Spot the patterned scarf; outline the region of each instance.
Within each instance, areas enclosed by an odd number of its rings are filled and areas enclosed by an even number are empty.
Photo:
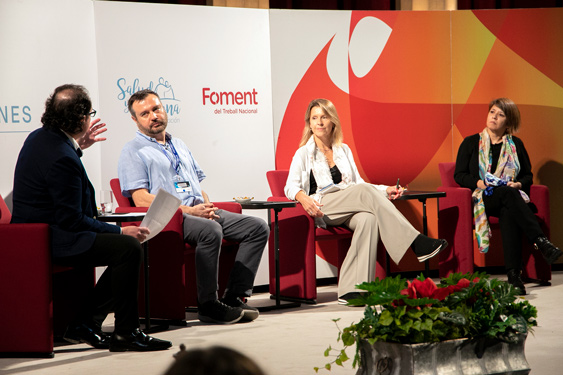
[[[502,144],[499,158],[496,169],[493,174],[499,180],[505,182],[514,181],[519,172],[520,166],[514,142],[510,134],[505,134],[502,139]],[[491,232],[484,205],[483,194],[488,195],[492,194],[492,187],[489,186],[486,190],[478,188],[472,194],[474,205],[475,232],[480,252],[484,253],[488,252],[490,242]],[[496,179],[491,176],[492,153],[490,147],[490,137],[486,127],[480,135],[479,148],[479,177],[484,181],[486,180],[491,182]],[[529,201],[528,197],[524,192],[520,190],[521,195],[525,201]]]

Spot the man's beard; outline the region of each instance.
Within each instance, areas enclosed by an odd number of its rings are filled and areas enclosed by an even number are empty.
[[[156,122],[159,126],[158,127],[154,127],[154,126],[152,123],[153,126],[149,127],[148,131],[149,135],[155,135],[159,134],[165,130],[167,126],[167,121],[163,120],[160,120]]]

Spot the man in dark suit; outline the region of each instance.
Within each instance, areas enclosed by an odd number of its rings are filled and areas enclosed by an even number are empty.
[[[66,332],[64,338],[73,343],[84,342],[97,348],[108,348],[112,351],[147,351],[167,349],[172,343],[145,335],[139,328],[137,297],[142,251],[140,243],[150,233],[146,227],[120,227],[96,220],[97,213],[94,191],[80,158],[82,150],[100,139],[95,137],[104,131],[105,124],[97,124],[100,120],[90,121],[96,112],[92,108],[91,101],[85,88],[75,85],[64,85],[57,88],[47,101],[42,119],[43,127],[32,132],[26,140],[20,152],[15,170],[12,223],[49,223],[51,230],[51,245],[53,262],[60,265],[84,267],[108,266],[95,286],[92,294],[80,308],[77,316]],[[115,312],[115,330],[111,336],[101,331],[102,323],[109,312]]]

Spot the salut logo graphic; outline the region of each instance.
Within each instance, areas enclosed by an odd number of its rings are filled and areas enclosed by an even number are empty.
[[[258,93],[254,87],[248,91],[217,91],[208,87],[204,87],[202,90],[202,98],[204,106],[213,106],[213,114],[258,114]]]
[[[180,122],[178,116],[181,111],[181,101],[176,98],[172,85],[172,84],[163,77],[159,77],[157,82],[149,81],[142,85],[140,79],[136,78],[128,81],[126,78],[119,78],[117,81],[118,92],[117,99],[124,102],[124,112],[128,114],[127,102],[131,95],[136,92],[144,89],[148,89],[152,90],[158,94],[165,109],[168,115],[168,123],[176,123]]]

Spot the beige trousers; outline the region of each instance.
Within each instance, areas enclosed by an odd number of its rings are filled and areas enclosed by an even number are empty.
[[[370,184],[357,184],[344,190],[328,194],[322,198],[322,204],[321,211],[325,214],[324,221],[329,225],[345,225],[354,232],[349,250],[341,267],[338,288],[338,297],[350,292],[356,291],[355,285],[375,279],[376,254],[378,242],[380,238],[392,260],[396,263],[400,261],[414,240],[420,232],[416,230],[387,197],[385,193],[378,190]]]

